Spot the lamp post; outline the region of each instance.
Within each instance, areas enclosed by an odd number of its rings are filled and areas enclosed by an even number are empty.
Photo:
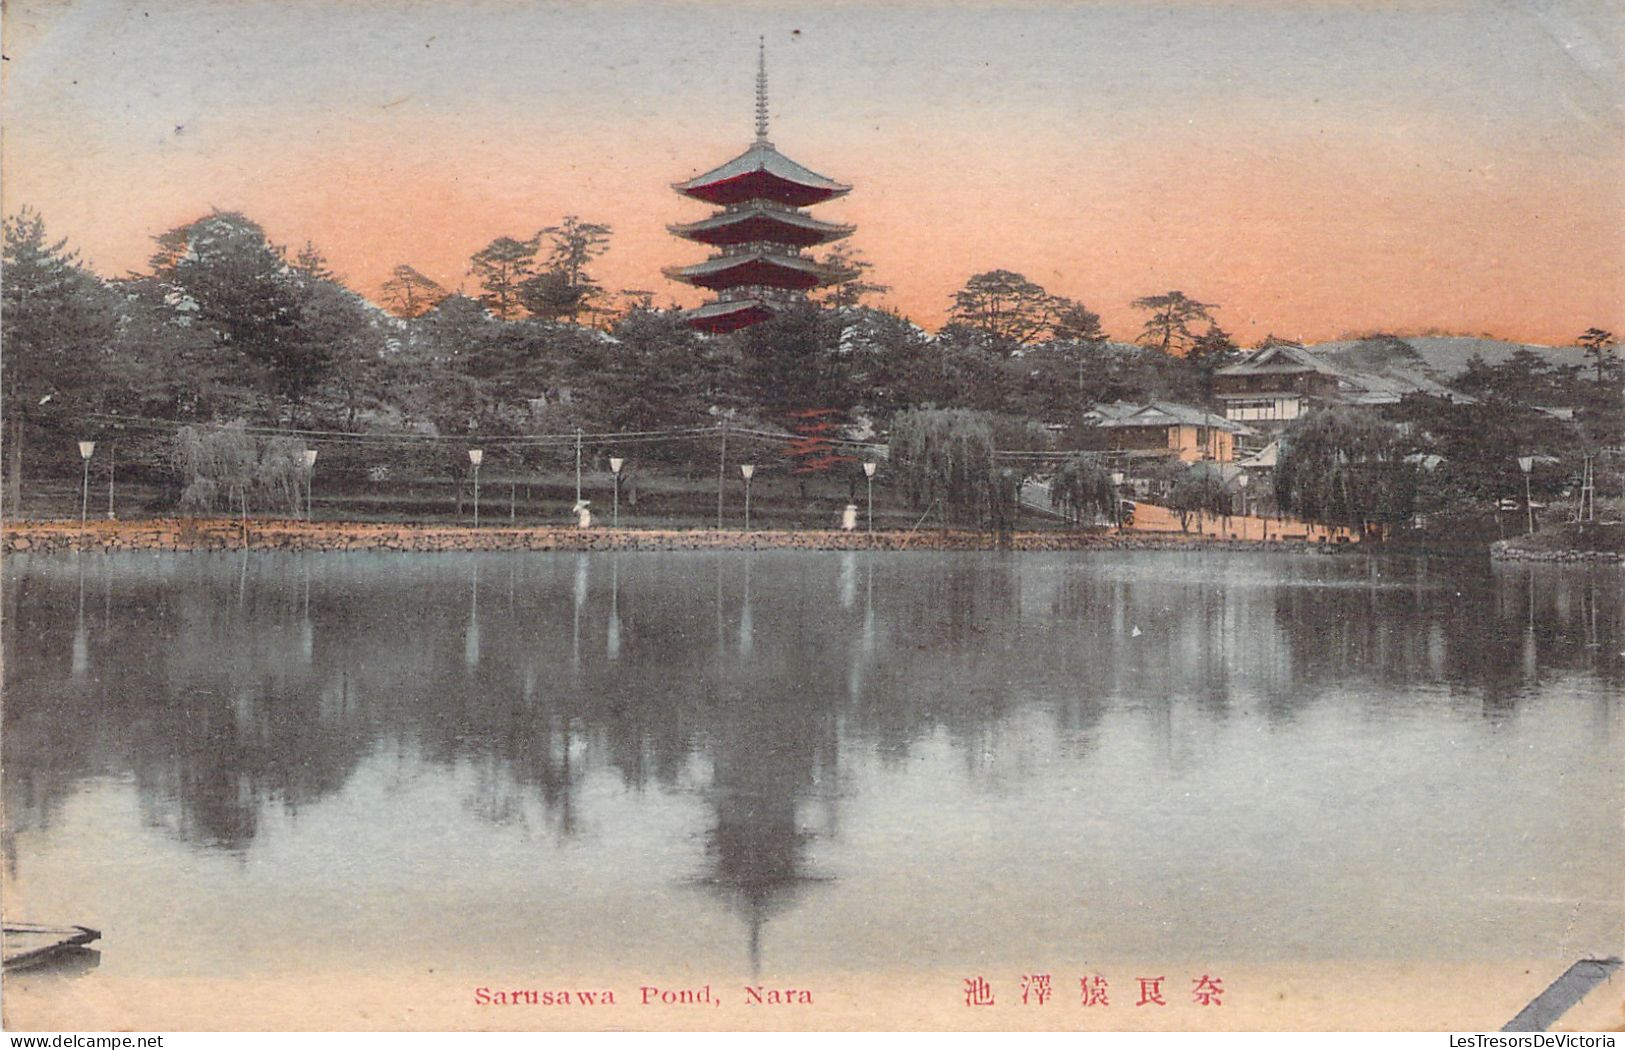
[[[479,471],[483,458],[483,449],[470,449],[467,454],[473,469],[474,483],[474,527],[479,527]]]
[[[1121,487],[1126,479],[1123,471],[1117,470],[1110,473],[1113,496],[1113,506],[1112,510],[1114,526],[1121,529],[1122,521],[1122,506]]]
[[[81,514],[81,541],[83,540],[86,524],[88,508],[88,475],[89,463],[95,448],[95,441],[78,441],[78,449],[83,461],[82,503]]]
[[[609,461],[614,480],[614,498],[612,516],[612,527],[618,528],[618,498],[621,473],[625,461],[623,457],[611,457]]]
[[[1531,496],[1531,474],[1534,460],[1532,456],[1518,457],[1518,464],[1525,480],[1525,499],[1527,522],[1527,531],[1531,536],[1534,531],[1534,523]]]
[[[313,520],[312,504],[313,471],[318,455],[318,449],[308,448],[303,451],[303,460],[305,468],[307,485],[306,512],[305,520],[309,522]]]
[[[1237,478],[1237,482],[1241,495],[1241,509],[1243,520],[1243,538],[1247,538],[1246,534],[1248,513],[1247,492],[1250,479],[1246,473],[1242,473]]]
[[[745,531],[750,531],[750,485],[754,472],[754,464],[742,464],[739,469],[745,484],[745,509],[744,513]]]
[[[582,444],[583,432],[579,425],[576,429],[576,501],[579,505],[582,501]]]
[[[867,528],[871,540],[874,534],[873,517],[873,481],[877,468],[877,463],[873,461],[864,461],[863,468],[866,479],[867,501]]]

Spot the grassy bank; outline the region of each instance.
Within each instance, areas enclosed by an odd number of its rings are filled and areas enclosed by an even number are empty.
[[[469,525],[474,513],[473,487],[468,478],[396,480],[318,479],[313,487],[312,512],[317,521]],[[760,473],[751,485],[751,526],[764,529],[819,530],[837,528],[847,503],[856,504],[861,522],[868,510],[866,486],[850,477],[801,477]],[[643,529],[715,529],[718,518],[718,480],[714,468],[708,471],[648,471],[622,481],[618,511],[620,526]],[[479,504],[482,526],[572,527],[576,490],[574,473],[508,475],[494,470],[482,479]],[[78,483],[42,480],[25,489],[21,515],[10,511],[8,519],[79,519],[82,495]],[[128,480],[119,483],[114,504],[119,517],[133,519],[177,517],[177,491],[171,486]],[[895,488],[881,481],[874,486],[874,518],[877,529],[909,529],[922,517]],[[584,476],[581,495],[590,502],[595,524],[609,525],[617,512],[613,477],[594,472]],[[735,468],[726,473],[721,510],[723,527],[734,530],[744,527],[745,487]],[[93,480],[89,491],[88,518],[106,520],[108,491]],[[1032,511],[1021,516],[1020,527],[1034,531],[1065,525]],[[251,502],[250,515],[286,517],[291,508],[258,506]],[[938,525],[934,513],[927,524]]]

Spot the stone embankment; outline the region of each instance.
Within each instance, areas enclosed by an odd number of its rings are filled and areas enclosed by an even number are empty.
[[[830,550],[1011,550],[1034,551],[1101,550],[1325,550],[1329,545],[1304,542],[1221,539],[1171,533],[1099,530],[1019,532],[1004,535],[968,530],[878,531],[872,537],[863,531],[664,529],[468,526],[272,520],[182,519],[89,522],[82,531],[77,521],[13,521],[3,527],[4,552],[289,550],[294,551],[533,551],[779,549]]]
[[[1493,560],[1573,563],[1578,562],[1595,562],[1625,564],[1625,552],[1604,550],[1559,549],[1553,550],[1527,549],[1509,545],[1510,541],[1499,541],[1491,545],[1491,556]]]
[[[1625,522],[1563,522],[1545,526],[1533,534],[1494,542],[1490,549],[1492,559],[1552,562],[1586,562],[1625,563]]]

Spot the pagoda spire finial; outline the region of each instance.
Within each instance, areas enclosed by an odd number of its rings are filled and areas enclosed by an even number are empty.
[[[765,60],[765,37],[759,37],[759,57],[756,87],[756,142],[767,143],[768,129],[767,78]]]

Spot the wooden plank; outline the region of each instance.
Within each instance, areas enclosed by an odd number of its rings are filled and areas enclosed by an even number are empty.
[[[1546,1030],[1622,964],[1619,958],[1587,959],[1576,962],[1500,1030],[1506,1032],[1540,1032]]]
[[[3,968],[14,969],[36,964],[65,949],[81,946],[97,939],[101,936],[99,931],[83,926],[58,927],[7,921],[0,930],[0,953],[3,957]]]

